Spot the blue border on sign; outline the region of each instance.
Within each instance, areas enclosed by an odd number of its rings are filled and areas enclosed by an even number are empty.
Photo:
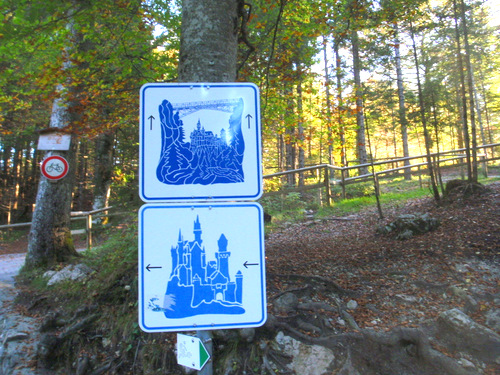
[[[172,84],[150,83],[142,86],[140,92],[140,144],[140,162],[139,166],[140,172],[140,184],[139,195],[144,202],[174,202],[197,201],[214,200],[219,201],[242,200],[249,201],[258,199],[263,195],[261,153],[262,153],[261,136],[261,126],[259,114],[260,103],[259,102],[258,87],[252,83],[186,83]],[[147,197],[145,193],[145,180],[144,176],[145,164],[145,149],[144,144],[146,124],[146,114],[144,113],[145,103],[145,91],[150,88],[168,88],[190,88],[194,87],[199,88],[206,87],[223,88],[221,87],[234,88],[250,88],[254,90],[254,101],[256,113],[255,125],[255,137],[257,148],[257,190],[255,194],[251,195],[229,195],[213,196],[207,195],[199,196],[165,197]]]
[[[139,310],[139,323],[141,328],[147,332],[172,332],[183,331],[204,330],[241,328],[262,326],[266,322],[267,318],[266,278],[265,273],[264,229],[263,216],[263,209],[260,204],[253,202],[243,202],[231,204],[224,203],[204,204],[161,204],[146,204],[142,206],[139,212],[139,262],[138,266],[139,280]],[[252,322],[231,323],[227,324],[222,323],[214,324],[188,325],[153,327],[148,327],[144,321],[145,303],[144,299],[145,293],[144,272],[146,265],[144,259],[144,234],[143,230],[144,216],[145,211],[149,209],[182,208],[190,210],[194,208],[209,208],[211,207],[224,208],[255,207],[258,211],[259,215],[259,254],[261,273],[260,272],[261,282],[261,315],[260,320]]]

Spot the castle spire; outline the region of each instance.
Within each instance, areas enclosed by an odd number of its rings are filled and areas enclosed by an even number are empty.
[[[193,232],[195,237],[195,242],[198,242],[201,246],[202,241],[201,237],[202,233],[201,226],[199,219],[199,218],[198,214],[197,217],[194,223],[194,228]]]

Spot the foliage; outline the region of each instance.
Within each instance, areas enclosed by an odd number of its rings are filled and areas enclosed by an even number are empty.
[[[360,45],[364,115],[370,132],[372,157],[378,159],[403,155],[403,143],[398,112],[398,96],[395,80],[394,41],[396,20],[402,58],[410,154],[423,154],[422,128],[416,92],[414,63],[409,50],[409,23],[415,27],[422,68],[425,117],[432,126],[431,141],[433,151],[463,147],[463,136],[460,124],[461,104],[457,102],[458,77],[453,17],[449,3],[431,3],[420,0],[405,1],[387,0],[376,3],[359,0],[279,0],[257,0],[244,6],[238,24],[241,28],[239,80],[252,81],[260,87],[263,143],[263,162],[265,174],[306,165],[325,163],[332,148],[334,164],[356,163],[356,97],[353,86],[350,32],[357,29]],[[29,221],[39,175],[36,167],[44,153],[36,151],[37,131],[48,126],[52,101],[59,95],[69,95],[57,92],[57,85],[71,81],[79,90],[78,101],[82,119],[72,127],[79,138],[80,148],[74,209],[91,209],[97,156],[94,141],[100,134],[109,133],[114,139],[112,197],[113,203],[139,205],[136,195],[138,134],[137,130],[138,90],[144,82],[175,81],[180,39],[181,2],[161,0],[94,0],[53,2],[49,5],[39,1],[5,0],[1,6],[3,21],[0,27],[0,168],[1,220]],[[478,108],[481,115],[479,137],[484,144],[498,142],[500,117],[498,31],[489,26],[487,4],[467,1],[467,13]],[[73,26],[81,36],[76,51],[67,51],[69,13],[74,17]],[[279,190],[284,182],[266,182],[266,192]],[[63,63],[72,62],[72,69],[63,69]]]

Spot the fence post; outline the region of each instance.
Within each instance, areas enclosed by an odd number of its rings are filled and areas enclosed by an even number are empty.
[[[417,170],[419,181],[419,185],[421,189],[422,187],[422,182],[421,171],[421,167],[422,166],[418,165],[418,170]]]
[[[487,168],[486,155],[482,155],[484,156],[481,156],[482,162],[481,160],[483,172],[483,175],[486,179],[488,176],[488,172]]]
[[[86,224],[87,242],[87,250],[90,250],[92,246],[92,215],[89,213],[87,216]]]
[[[341,179],[342,195],[342,199],[345,200],[346,198],[345,181],[345,174],[346,170],[343,168],[342,167],[341,174]]]
[[[327,206],[330,207],[331,205],[331,193],[330,186],[329,173],[329,169],[326,165],[324,173],[325,174],[324,179],[325,186],[326,192],[326,196]]]

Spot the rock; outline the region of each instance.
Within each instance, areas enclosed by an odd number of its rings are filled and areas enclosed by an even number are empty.
[[[485,313],[486,323],[486,325],[496,332],[500,332],[500,309],[494,308],[490,310],[489,310]]]
[[[292,361],[286,366],[297,374],[320,375],[327,373],[331,364],[335,359],[334,353],[330,349],[317,345],[308,345],[287,336],[282,332],[279,332],[275,339],[275,343],[279,351],[280,351],[291,357]]]
[[[438,331],[437,336],[447,343],[448,347],[453,351],[457,351],[469,354],[478,359],[486,362],[500,364],[500,336],[496,333],[488,328],[477,323],[464,313],[456,308],[441,313],[438,319]]]
[[[296,310],[297,307],[299,302],[298,297],[294,294],[289,292],[282,295],[275,300],[274,305],[274,309],[276,313],[287,313]]]
[[[411,304],[414,304],[418,302],[418,298],[414,296],[410,296],[402,294],[396,294],[396,298],[403,302]]]
[[[389,224],[377,228],[377,233],[382,234],[395,234],[396,239],[405,240],[410,238],[417,234],[421,234],[426,233],[435,229],[439,226],[439,221],[428,214],[410,214],[406,215],[400,215],[396,220]]]
[[[358,303],[355,300],[351,300],[347,302],[346,306],[348,310],[354,310],[358,307]]]
[[[44,275],[44,277],[49,278],[47,285],[49,286],[65,281],[79,281],[85,279],[89,274],[93,272],[91,268],[84,264],[79,264],[75,265],[69,265],[60,271],[47,271]]]
[[[239,336],[245,341],[249,343],[250,343],[254,340],[255,336],[255,329],[253,328],[244,328],[237,331],[239,332]]]
[[[5,337],[2,344],[4,346],[6,346],[7,343],[14,341],[25,340],[29,338],[29,334],[25,332],[9,331],[5,336]]]

